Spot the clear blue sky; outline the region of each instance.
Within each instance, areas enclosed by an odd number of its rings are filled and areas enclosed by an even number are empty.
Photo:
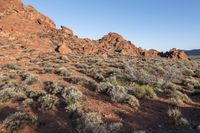
[[[41,12],[50,17],[56,24],[58,28],[62,25],[66,26],[72,29],[74,33],[81,37],[86,37],[94,39],[98,39],[109,32],[116,32],[122,35],[126,39],[132,41],[136,46],[148,49],[155,48],[161,51],[166,51],[173,47],[181,49],[191,49],[200,48],[200,0],[23,0],[25,4],[32,5]]]

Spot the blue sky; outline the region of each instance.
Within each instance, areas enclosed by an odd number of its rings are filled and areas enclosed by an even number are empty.
[[[126,39],[132,41],[136,46],[148,49],[154,48],[161,51],[165,51],[171,48],[175,47],[181,49],[195,49],[200,48],[200,0],[23,0],[25,4],[31,5],[47,16],[49,16],[56,24],[58,28],[62,25],[70,28],[80,37],[85,37],[94,39],[98,39],[109,32],[116,32],[122,35]]]

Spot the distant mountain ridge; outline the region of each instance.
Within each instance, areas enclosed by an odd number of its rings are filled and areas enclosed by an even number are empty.
[[[184,50],[187,55],[190,56],[200,56],[200,49],[194,49],[190,50]]]

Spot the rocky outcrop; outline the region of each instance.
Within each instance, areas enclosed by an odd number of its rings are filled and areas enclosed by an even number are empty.
[[[147,58],[164,57],[168,58],[183,59],[189,59],[186,54],[182,51],[174,49],[168,52],[164,53],[160,53],[155,50],[146,50],[141,48],[137,48],[132,42],[126,40],[120,35],[116,33],[111,32],[106,35],[102,38],[98,40],[84,39],[75,36],[72,30],[64,26],[61,26],[61,29],[57,29],[53,21],[47,17],[40,13],[34,8],[31,6],[24,6],[20,0],[0,0],[0,40],[6,40],[10,42],[15,41],[16,43],[26,45],[26,49],[35,49],[41,53],[50,50],[48,51],[54,50],[62,54],[101,54],[116,53],[124,55],[139,56]]]
[[[174,48],[172,49],[168,52],[163,53],[159,53],[160,56],[163,57],[175,59],[178,59],[189,60],[189,58],[185,52],[181,50],[176,50],[178,49]]]

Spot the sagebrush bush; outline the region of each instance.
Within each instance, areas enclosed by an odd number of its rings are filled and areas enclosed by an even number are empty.
[[[120,122],[114,122],[108,125],[108,130],[113,133],[124,133],[125,131],[123,124]]]
[[[30,73],[24,73],[26,74],[22,74],[21,76],[24,83],[28,85],[31,85],[38,82],[39,81],[38,76],[35,75]]]
[[[47,95],[41,97],[40,96],[38,100],[39,106],[39,108],[44,111],[55,110],[58,105],[59,105],[59,101],[58,97],[55,97],[57,96],[47,94]]]
[[[140,106],[139,101],[135,96],[131,95],[129,95],[127,94],[123,102],[124,103],[128,104],[129,106],[136,109]]]
[[[48,92],[55,95],[60,94],[63,92],[64,88],[64,86],[58,84],[58,83],[50,81],[46,81],[42,84],[44,85],[44,89]]]
[[[55,71],[55,73],[61,76],[70,76],[69,70],[65,67],[59,67],[61,68],[57,68]]]
[[[135,85],[134,88],[134,95],[138,98],[151,99],[157,97],[157,96],[153,88],[154,87],[152,87],[148,85]]]
[[[182,114],[180,110],[181,109],[175,108],[173,109],[169,109],[168,111],[168,115],[171,119],[172,117],[172,119],[175,123],[177,125],[184,126],[188,126],[189,124],[188,120],[182,116]]]
[[[113,89],[114,87],[111,83],[107,82],[101,82],[98,86],[95,91],[100,93],[109,94],[109,91]]]
[[[65,89],[62,93],[63,94],[61,94],[63,98],[64,98],[67,105],[66,107],[66,111],[69,112],[79,111],[81,109],[82,105],[83,97],[82,92],[81,92],[74,87],[70,87],[72,88]]]
[[[100,73],[96,68],[89,68],[91,69],[87,68],[85,68],[79,71],[94,79],[98,81],[104,81],[105,79],[101,71]]]
[[[88,80],[84,78],[80,77],[69,77],[64,79],[66,80],[66,81],[71,83],[74,84],[78,84],[82,85],[87,88],[92,90],[96,90],[97,85],[96,82],[92,81],[93,80]]]
[[[47,94],[43,91],[39,91],[27,90],[26,92],[26,96],[29,98],[31,98],[35,100],[36,100],[40,97],[44,96]]]
[[[3,122],[4,127],[10,132],[13,133],[15,131],[17,131],[28,125],[36,124],[38,119],[37,116],[33,115],[31,115],[21,112],[17,112],[7,117]]]
[[[7,102],[11,101],[12,102],[19,101],[23,101],[26,97],[26,95],[21,91],[17,90],[14,88],[6,88],[2,90],[0,90],[0,102]]]
[[[116,87],[112,88],[113,89],[109,91],[109,95],[111,96],[111,100],[114,102],[123,102],[127,95],[127,91],[124,87],[120,86],[114,86]]]
[[[16,70],[17,68],[17,66],[13,64],[6,64],[0,68],[2,68],[2,70]]]
[[[104,124],[102,119],[95,113],[85,113],[87,114],[82,114],[80,118],[78,119],[77,120],[77,127],[79,130],[79,132],[84,133],[106,133],[107,131],[104,125],[102,124]]]
[[[22,104],[25,108],[26,107],[33,107],[34,109],[35,105],[33,104],[35,104],[34,100],[30,98],[26,99],[22,102]]]
[[[177,102],[177,103],[181,104],[182,103],[190,103],[193,101],[186,95],[188,94],[183,94],[183,93],[177,90],[173,91],[171,91],[170,98],[174,98]]]
[[[115,85],[115,86],[109,83],[110,82],[106,82],[104,83],[99,83],[101,84],[97,87],[98,89],[96,91],[110,96],[111,97],[111,101],[118,103],[121,103],[128,104],[130,107],[138,109],[137,108],[139,107],[139,103],[138,99],[134,96],[128,94],[128,92],[124,87],[117,85]]]

